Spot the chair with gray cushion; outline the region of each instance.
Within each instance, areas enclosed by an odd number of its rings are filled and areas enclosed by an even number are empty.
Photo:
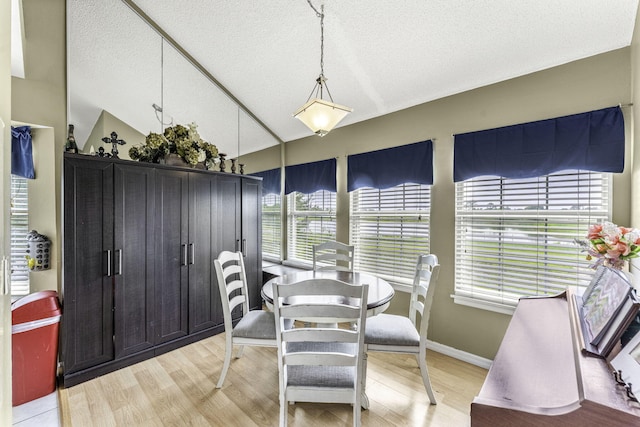
[[[361,402],[363,370],[364,336],[362,332],[365,327],[368,285],[356,286],[332,279],[310,279],[290,285],[275,284],[273,289],[278,351],[280,416],[280,426],[287,426],[288,402],[345,403],[353,405],[353,426],[361,426]],[[294,319],[325,325],[321,327],[298,327],[287,330],[286,321]],[[345,322],[358,324],[356,331],[338,325]]]
[[[429,317],[439,270],[437,255],[419,255],[417,263],[410,303],[409,317],[397,315],[381,314],[368,319],[365,332],[365,352],[373,351],[394,353],[415,354],[421,373],[423,382],[431,404],[437,404],[430,381],[426,363],[426,345]],[[419,325],[417,318],[420,314]]]
[[[344,271],[353,272],[354,246],[335,241],[328,241],[323,243],[313,246],[313,271],[319,271],[323,270]]]
[[[241,357],[244,346],[257,346],[276,347],[276,341],[275,320],[272,312],[260,310],[249,311],[247,283],[242,252],[236,252],[222,251],[214,262],[217,280],[222,302],[226,340],[226,347],[224,364],[216,388],[222,388],[231,360],[234,345],[239,346],[236,358]],[[241,317],[234,328],[233,324],[234,318]]]

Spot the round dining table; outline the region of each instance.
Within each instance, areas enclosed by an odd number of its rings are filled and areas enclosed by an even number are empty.
[[[272,278],[263,285],[261,293],[263,299],[269,309],[272,309],[273,299],[273,284],[295,285],[295,283],[310,279],[319,278],[336,279],[354,285],[369,285],[367,305],[367,316],[374,316],[385,311],[387,309],[394,294],[394,288],[385,280],[370,274],[354,272],[334,271],[302,271]]]

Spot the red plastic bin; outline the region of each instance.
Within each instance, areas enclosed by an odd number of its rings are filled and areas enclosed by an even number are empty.
[[[56,291],[41,291],[26,296],[14,302],[11,307],[12,315],[12,374],[13,406],[17,406],[51,393],[56,390],[56,379],[58,344],[58,333],[61,314],[61,309]]]

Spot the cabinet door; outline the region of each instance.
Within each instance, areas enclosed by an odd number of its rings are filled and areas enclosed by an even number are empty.
[[[218,216],[216,200],[217,188],[216,175],[208,173],[199,173],[195,172],[189,174],[189,241],[188,245],[189,309],[189,332],[193,333],[223,324],[223,317],[219,291],[216,284],[213,260],[218,252],[216,241],[216,225]]]
[[[155,213],[156,233],[156,256],[155,260],[156,284],[156,331],[157,343],[164,343],[187,335],[189,331],[188,326],[188,269],[187,265],[188,257],[187,251],[188,247],[188,174],[181,171],[157,169],[156,174],[156,208]]]
[[[113,163],[89,159],[69,158],[64,159],[64,229],[63,283],[64,313],[62,321],[63,341],[63,358],[65,374],[74,372],[112,360],[114,356],[113,341],[113,298],[112,267],[108,261],[113,261]]]
[[[238,176],[228,175],[228,176],[218,176],[218,188],[217,195],[218,205],[220,213],[217,224],[219,251],[213,256],[217,257],[219,253],[224,250],[234,252],[242,250],[241,219],[241,180]]]
[[[261,224],[262,195],[261,186],[261,181],[246,178],[242,178],[242,221],[241,225],[242,229],[241,245],[243,254],[248,285],[249,299],[249,304],[252,309],[257,309],[261,308],[260,288],[262,285],[262,265],[261,242],[262,237]]]
[[[115,206],[114,215],[114,252],[113,261],[115,305],[114,309],[115,317],[115,357],[118,358],[150,348],[154,345],[154,249],[154,169],[140,165],[125,165],[115,164],[114,169],[115,184],[114,193]]]

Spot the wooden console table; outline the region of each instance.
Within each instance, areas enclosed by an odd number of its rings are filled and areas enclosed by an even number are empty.
[[[471,405],[471,427],[492,426],[566,426],[640,426],[640,405],[628,399],[622,386],[617,385],[605,359],[585,354],[581,351],[578,335],[580,331],[571,309],[567,293],[552,297],[524,299],[520,300],[482,389]]]

